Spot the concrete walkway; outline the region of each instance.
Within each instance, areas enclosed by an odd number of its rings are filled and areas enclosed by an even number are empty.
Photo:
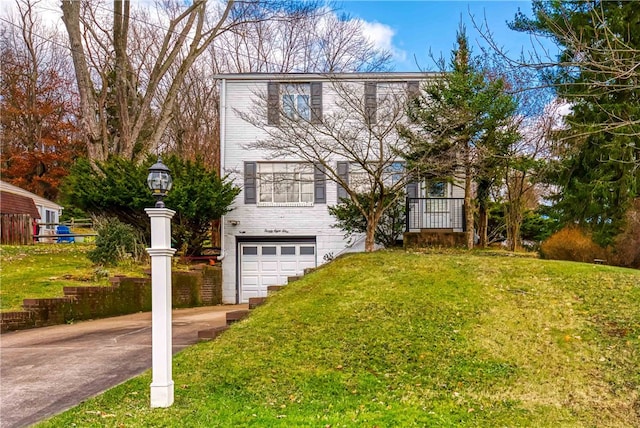
[[[111,318],[0,334],[0,428],[24,427],[61,412],[78,404],[82,401],[143,372],[151,367],[151,313],[141,313]],[[226,324],[226,312],[241,309],[247,309],[247,305],[226,305],[220,306],[173,310],[173,353],[197,342],[197,331]]]

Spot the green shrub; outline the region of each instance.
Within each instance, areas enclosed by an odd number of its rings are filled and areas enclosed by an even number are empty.
[[[66,179],[63,188],[65,206],[74,206],[83,210],[90,214],[115,217],[145,234],[146,238],[150,237],[149,218],[143,209],[155,206],[155,202],[147,186],[148,167],[157,161],[157,157],[151,155],[142,163],[111,156],[107,161],[93,164],[86,159],[79,159]],[[169,155],[164,158],[164,163],[170,168],[174,186],[165,199],[166,207],[176,211],[173,221],[172,234],[174,248],[185,249],[185,255],[200,254],[205,243],[210,237],[211,222],[218,219],[230,210],[230,205],[241,190],[227,177],[221,177],[201,160],[191,161],[182,159],[174,155]]]
[[[405,229],[405,206],[403,198],[399,198],[395,195],[388,195],[388,199],[397,199],[397,202],[390,204],[381,217],[376,227],[374,238],[376,244],[389,248],[397,245],[398,241]],[[355,203],[349,198],[341,198],[337,205],[328,207],[329,213],[336,218],[336,223],[331,226],[337,228],[345,232],[345,239],[355,234],[365,233],[367,228],[367,220]],[[358,199],[361,206],[368,210],[372,202],[368,195],[358,195]]]
[[[523,220],[521,227],[521,237],[523,240],[532,241],[539,243],[549,238],[553,233],[557,223],[555,219],[551,218],[540,213],[539,210],[529,210],[524,213]]]
[[[144,247],[141,243],[139,235],[133,227],[120,221],[117,218],[112,217],[108,218],[94,218],[94,226],[98,234],[96,238],[96,248],[88,253],[88,257],[93,263],[101,265],[110,266],[115,265],[129,257],[136,259],[140,259],[143,254]]]
[[[591,237],[585,234],[582,230],[575,226],[568,226],[555,233],[541,244],[540,251],[542,257],[548,259],[562,260],[584,262],[592,262],[596,259],[607,259],[608,251],[594,242]]]

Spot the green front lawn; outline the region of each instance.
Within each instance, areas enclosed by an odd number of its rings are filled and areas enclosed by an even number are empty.
[[[150,372],[116,387],[42,424],[53,427],[89,426],[272,427],[331,427],[478,426],[482,427],[639,426],[640,356],[640,272],[611,267],[508,256],[504,253],[460,252],[409,253],[387,251],[343,257],[285,288],[216,341],[192,346],[174,357],[175,404],[169,409],[149,409]]]
[[[116,269],[102,269],[94,267],[86,256],[86,252],[95,247],[91,244],[72,243],[74,244],[40,244],[25,246],[0,246],[0,311],[7,311],[21,310],[23,298],[40,298],[63,297],[63,286],[100,285],[109,285],[107,275],[120,274],[127,274],[140,275],[143,268],[132,264],[120,266]]]

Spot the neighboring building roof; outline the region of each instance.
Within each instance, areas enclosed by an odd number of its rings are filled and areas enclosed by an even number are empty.
[[[299,80],[303,81],[316,80],[352,80],[356,81],[369,80],[420,80],[442,76],[444,73],[436,72],[374,72],[370,73],[241,73],[217,74],[213,76],[216,79],[239,80],[283,80],[292,81]]]
[[[0,180],[0,191],[18,195],[25,196],[33,200],[36,206],[40,206],[54,210],[59,211],[63,209],[63,207],[45,198],[39,196],[33,193],[21,188],[16,186]]]
[[[25,196],[0,190],[0,214],[27,214],[36,219],[40,219],[41,217],[37,208],[32,198]]]

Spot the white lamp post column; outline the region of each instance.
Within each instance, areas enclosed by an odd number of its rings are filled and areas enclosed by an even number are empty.
[[[145,209],[151,220],[151,248],[146,249],[151,257],[152,313],[152,379],[150,395],[151,407],[168,407],[172,405],[174,400],[174,383],[172,379],[172,305],[171,282],[171,259],[175,251],[171,246],[171,220],[176,211],[165,208],[149,208]]]

